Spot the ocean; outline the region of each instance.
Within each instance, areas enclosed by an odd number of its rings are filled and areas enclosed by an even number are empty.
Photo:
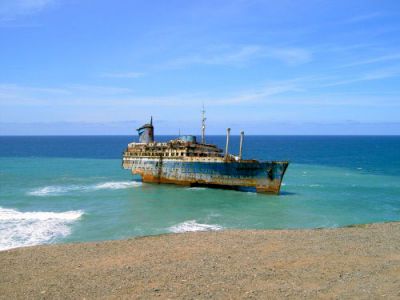
[[[245,136],[244,157],[268,160],[287,160],[291,162],[284,178],[280,196],[274,196],[238,191],[151,184],[142,183],[128,171],[121,168],[121,155],[128,142],[134,141],[137,137],[121,136],[76,136],[4,137],[0,138],[0,250],[41,244],[109,240],[176,232],[233,229],[280,229],[336,227],[357,224],[400,220],[400,136]],[[224,148],[225,136],[209,136],[206,141]],[[232,136],[230,153],[238,153],[239,136]],[[170,140],[173,136],[160,136],[157,140]]]

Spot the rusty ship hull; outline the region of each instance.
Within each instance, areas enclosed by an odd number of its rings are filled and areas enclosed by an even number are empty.
[[[222,158],[185,158],[181,159],[155,158],[142,158],[124,157],[123,164],[123,168],[131,170],[133,174],[139,174],[144,182],[153,183],[165,183],[189,186],[204,186],[249,191],[253,191],[261,193],[279,194],[282,181],[285,172],[288,165],[288,161],[266,161],[262,162],[254,160],[227,161]]]

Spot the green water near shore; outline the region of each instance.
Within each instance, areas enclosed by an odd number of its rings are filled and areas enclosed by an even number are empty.
[[[114,159],[42,158],[1,158],[0,224],[3,248],[47,242],[72,242],[117,239],[154,234],[200,230],[238,229],[299,228],[334,227],[354,224],[400,220],[400,177],[371,174],[360,168],[346,168],[301,164],[291,164],[285,177],[281,195],[275,196],[226,190],[202,188],[192,188],[169,185],[146,184],[135,180],[130,173],[121,169],[120,160]],[[50,211],[54,215],[47,215]]]

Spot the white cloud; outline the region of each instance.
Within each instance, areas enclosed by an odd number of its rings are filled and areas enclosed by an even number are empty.
[[[117,73],[109,72],[104,72],[106,73],[102,73],[98,76],[105,78],[127,79],[131,79],[138,78],[144,76],[144,73],[138,72],[115,72]]]
[[[59,87],[37,87],[8,84],[0,84],[0,104],[4,107],[45,106],[51,105],[60,109],[64,107],[81,106],[92,107],[94,111],[104,111],[104,107],[111,107],[122,110],[129,110],[133,108],[149,108],[198,107],[204,102],[208,106],[244,106],[265,104],[270,105],[300,105],[313,106],[364,105],[366,97],[360,97],[361,101],[345,92],[338,98],[318,90],[330,87],[350,84],[365,81],[379,80],[400,75],[400,69],[394,68],[392,69],[380,69],[362,74],[352,78],[307,76],[278,81],[271,81],[253,88],[241,88],[217,94],[204,92],[179,93],[162,95],[139,95],[129,88],[114,86],[82,85],[67,85]],[[373,106],[376,99],[369,97]],[[389,106],[394,105],[390,101]]]
[[[257,45],[247,45],[239,47],[231,47],[227,50],[221,51],[204,51],[205,53],[191,55],[175,59],[170,61],[165,64],[165,67],[170,68],[174,68],[197,64],[200,65],[226,65],[241,66],[256,60],[265,59],[271,59],[279,61],[289,65],[297,65],[306,63],[312,61],[312,53],[306,49],[293,47],[269,47]]]
[[[277,82],[268,84],[260,88],[246,91],[240,91],[235,93],[231,96],[227,96],[213,99],[212,98],[205,102],[212,104],[212,106],[227,105],[247,104],[257,102],[275,102],[275,99],[269,98],[276,95],[285,94],[283,93],[298,91],[299,89],[295,84],[288,82],[287,83],[283,82],[281,83]]]
[[[6,105],[4,106],[15,105],[74,105],[81,104],[109,102],[116,98],[124,98],[133,96],[132,90],[128,88],[109,86],[87,85],[82,85],[78,84],[74,85],[68,85],[60,87],[36,87],[13,84],[0,84],[0,105]]]
[[[239,105],[270,100],[268,97],[295,91],[299,90],[295,79],[281,82],[271,82],[258,88],[250,90],[239,90],[226,93],[217,97],[202,93],[177,94],[158,96],[138,96],[132,90],[128,88],[108,86],[84,85],[71,85],[53,88],[24,86],[12,84],[0,84],[0,105],[5,106],[35,106],[50,105],[69,106],[89,105],[94,107],[111,106],[115,106],[120,105],[121,107],[132,106],[144,107],[157,105],[161,107],[190,106],[197,106],[204,101],[211,106],[234,105]]]
[[[343,85],[360,82],[366,81],[379,80],[396,77],[400,75],[400,68],[388,68],[386,69],[381,69],[373,70],[357,76],[353,76],[351,79],[337,80],[333,80],[330,82],[320,85],[323,87],[327,87]]]
[[[102,95],[109,96],[122,95],[131,94],[132,92],[133,91],[129,88],[112,86],[106,85],[108,86],[96,85],[72,84],[74,85],[68,85],[65,87],[69,92],[73,94],[94,95]]]
[[[311,61],[312,59],[312,53],[309,51],[305,49],[299,48],[271,48],[273,49],[266,50],[265,56],[278,59],[279,60],[284,62],[289,65],[296,65],[306,63]]]
[[[179,58],[170,61],[165,64],[169,67],[180,67],[188,65],[198,64],[213,65],[234,65],[241,64],[248,61],[256,58],[260,56],[260,50],[261,50],[259,46],[245,46],[238,49],[228,51],[224,52],[214,53],[196,54]]]
[[[366,14],[355,16],[351,18],[347,19],[342,22],[344,24],[350,24],[364,22],[369,20],[374,19],[385,16],[385,14],[381,12],[373,12],[375,13]]]
[[[350,67],[354,66],[371,64],[388,61],[396,60],[400,60],[400,53],[392,53],[394,54],[389,54],[376,57],[364,60],[354,62],[354,63],[347,64],[342,66],[343,67]]]
[[[15,19],[20,16],[29,15],[33,14],[38,13],[56,1],[54,0],[2,0],[0,3],[0,21],[11,21]]]

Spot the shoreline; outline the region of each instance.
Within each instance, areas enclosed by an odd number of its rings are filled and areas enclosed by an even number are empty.
[[[121,239],[100,240],[88,241],[82,241],[47,243],[39,244],[35,245],[19,246],[14,248],[4,249],[0,249],[0,253],[6,251],[10,251],[19,249],[24,248],[30,248],[46,246],[63,245],[87,244],[112,242],[134,240],[143,238],[154,237],[158,237],[171,235],[182,234],[206,232],[213,232],[236,231],[244,232],[249,231],[297,231],[320,230],[330,230],[350,228],[363,228],[367,227],[371,225],[377,225],[391,223],[400,223],[400,221],[381,221],[383,222],[364,223],[354,224],[337,227],[326,227],[304,228],[290,228],[282,229],[284,228],[264,229],[233,229],[229,228],[215,229],[210,229],[189,231],[179,232],[169,232],[154,234],[139,236],[134,236]]]
[[[30,246],[0,251],[0,299],[13,298],[112,298],[129,297],[146,299],[151,298],[250,298],[352,298],[395,298],[400,296],[400,221],[368,224],[360,224],[337,228],[252,230],[227,230],[202,232],[172,233],[140,237],[123,240]]]

